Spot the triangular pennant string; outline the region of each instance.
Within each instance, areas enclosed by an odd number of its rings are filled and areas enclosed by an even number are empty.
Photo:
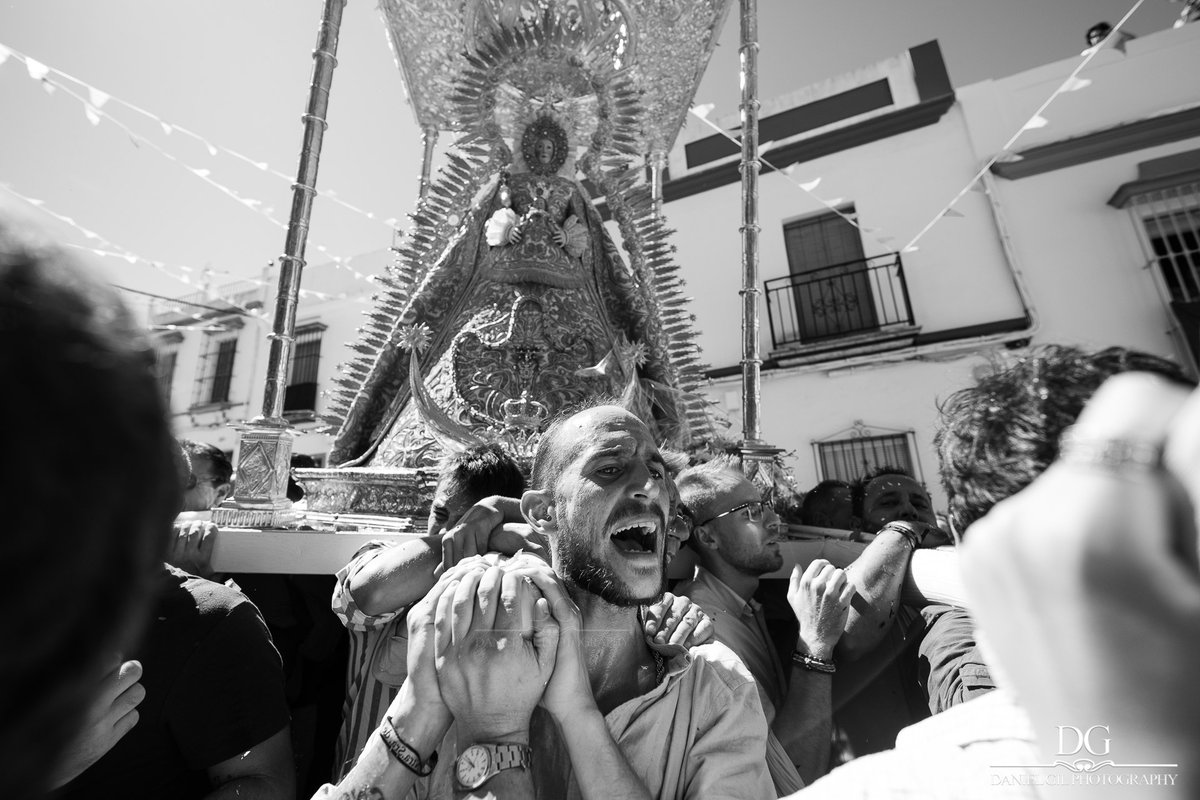
[[[204,137],[183,127],[163,120],[155,114],[127,101],[115,97],[69,74],[44,64],[0,44],[0,65],[11,55],[24,62],[32,78],[42,81],[51,71],[85,88],[88,94],[88,101],[95,111],[102,108],[110,99],[156,122],[166,136],[177,132],[197,140],[205,147],[211,157],[224,153],[270,174],[291,186],[295,177],[269,168],[267,162],[258,161],[228,148],[215,144]],[[332,191],[317,190],[317,195],[327,197],[337,204],[372,221],[380,221],[378,216],[346,202],[334,198]],[[52,94],[56,88],[63,88],[60,84],[43,81],[43,89]],[[138,146],[147,140],[140,137],[133,139],[134,146]],[[85,108],[85,114],[90,122],[95,115]],[[68,92],[73,97],[80,98],[73,93]]]
[[[818,186],[821,181],[820,177],[805,183],[796,182],[791,176],[796,164],[782,169],[760,156],[759,160],[766,166],[783,176],[786,180],[799,188],[830,211],[858,229],[863,233],[882,245],[882,241],[877,237],[872,236],[859,224],[857,219],[841,211],[836,207],[844,202],[844,198],[836,198],[832,200],[825,200],[815,194],[813,190]],[[735,136],[706,117],[712,109],[712,103],[690,109],[691,113],[715,131],[740,147],[740,138]],[[704,110],[703,114],[697,113],[698,110]]]
[[[1079,74],[1102,49],[1104,44],[1110,41],[1123,43],[1125,39],[1114,39],[1124,25],[1146,0],[1137,0],[1132,6],[1111,30],[1101,46],[1094,47],[1084,51],[1082,59],[1067,77],[1034,112],[1029,118],[994,155],[990,157],[963,188],[921,228],[901,251],[910,252],[916,249],[915,244],[946,215],[947,210],[951,208],[968,192],[972,190],[992,166],[1003,157],[1010,156],[1012,147],[1025,131],[1041,128],[1048,123],[1043,113],[1059,95],[1084,88],[1090,84],[1090,80],[1079,78]]]

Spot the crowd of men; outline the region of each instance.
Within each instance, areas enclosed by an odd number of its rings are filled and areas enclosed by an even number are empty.
[[[305,656],[323,647],[311,637],[283,647],[302,601],[274,613],[246,578],[211,572],[212,524],[186,515],[219,504],[232,488],[232,466],[217,448],[173,440],[152,371],[152,351],[116,297],[59,250],[5,224],[0,227],[0,409],[18,420],[4,493],[10,522],[0,540],[5,656],[0,659],[0,781],[8,797],[448,798],[486,795],[499,798],[1038,797],[1063,726],[1107,725],[1127,764],[1173,766],[1159,795],[1186,797],[1199,792],[1200,701],[1190,689],[1189,658],[1200,655],[1200,605],[1195,506],[1200,497],[1200,394],[1179,366],[1129,349],[1039,348],[943,401],[936,445],[948,508],[943,530],[925,488],[911,475],[885,468],[855,484],[819,484],[801,506],[806,524],[859,531],[867,541],[841,566],[819,558],[791,572],[782,617],[768,615],[762,578],[782,568],[784,529],[768,492],[726,461],[687,465],[661,451],[643,420],[618,405],[595,405],[557,419],[543,433],[528,475],[494,444],[449,458],[438,483],[425,536],[362,548],[326,587],[351,643],[336,674],[343,700],[336,743],[314,723],[301,731]],[[972,606],[912,598],[910,566],[918,552],[933,547],[960,561]],[[669,588],[668,563],[682,545],[697,565],[689,578]],[[1060,789],[1129,788],[1084,780]],[[332,750],[326,761],[310,752],[316,741]]]

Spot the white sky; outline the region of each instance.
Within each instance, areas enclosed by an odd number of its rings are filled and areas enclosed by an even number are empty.
[[[160,126],[118,103],[116,97],[291,176],[295,175],[321,0],[8,0],[0,3],[0,43],[114,96],[102,109],[188,166],[287,220],[291,201],[290,183],[221,153],[212,157],[204,146],[177,131],[167,136]],[[256,275],[283,250],[285,231],[146,144],[135,148],[127,134],[105,118],[93,127],[80,103],[61,90],[49,95],[15,57],[0,66],[0,181],[140,257],[166,264],[165,271],[115,258],[91,258],[112,283],[175,296],[194,290],[166,274],[213,269],[215,284]],[[1079,54],[1087,27],[1103,19],[1115,23],[1134,3],[1128,0],[760,0],[760,95],[765,99],[879,61],[931,39],[939,39],[953,83],[960,86]],[[404,216],[415,204],[421,150],[418,135],[374,3],[350,0],[345,10],[318,187],[382,219]],[[344,257],[388,247],[392,240],[387,226],[318,198],[313,213],[308,262],[323,261],[316,244]],[[736,2],[696,101],[716,103],[716,116],[735,111],[738,97]],[[1171,26],[1181,6],[1167,0],[1146,0],[1125,29],[1141,35]],[[87,244],[83,235],[0,189],[0,208],[22,208],[64,241]],[[71,91],[87,91],[66,80]],[[131,306],[146,302],[130,295]]]

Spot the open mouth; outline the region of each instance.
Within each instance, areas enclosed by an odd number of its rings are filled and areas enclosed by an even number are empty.
[[[614,531],[610,537],[615,547],[621,552],[634,554],[641,553],[648,553],[653,554],[657,552],[657,527],[651,523],[632,523],[623,526]]]

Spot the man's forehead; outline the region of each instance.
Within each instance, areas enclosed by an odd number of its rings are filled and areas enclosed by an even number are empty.
[[[569,420],[564,427],[562,441],[567,459],[572,460],[579,455],[610,450],[629,451],[643,450],[652,453],[655,458],[661,460],[661,456],[648,427],[634,415],[617,407],[600,407],[582,412]]]
[[[885,475],[872,480],[867,488],[867,493],[874,495],[897,491],[918,492],[925,495],[925,489],[912,477],[901,475]]]

